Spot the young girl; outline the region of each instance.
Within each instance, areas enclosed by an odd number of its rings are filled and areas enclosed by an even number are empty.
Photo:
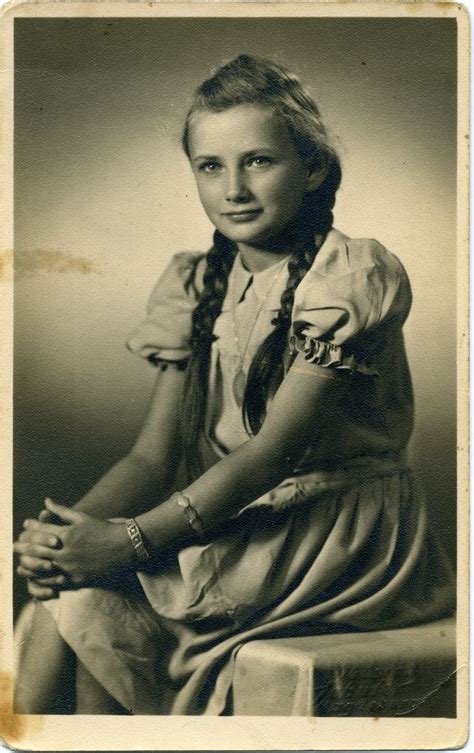
[[[132,450],[71,510],[48,499],[38,521],[27,520],[15,549],[20,555],[19,573],[28,578],[29,591],[37,600],[21,617],[17,710],[32,713],[52,713],[76,676],[75,713],[232,714],[232,673],[236,652],[245,642],[259,638],[401,627],[440,617],[453,610],[452,573],[433,536],[417,486],[406,464],[405,452],[412,429],[413,401],[402,331],[411,303],[410,285],[400,261],[374,240],[352,240],[333,228],[332,210],[341,178],[340,162],[329,142],[317,106],[293,75],[271,62],[241,54],[199,87],[186,121],[183,140],[204,209],[215,228],[213,247],[206,253],[182,253],[174,257],[151,296],[147,318],[128,340],[129,349],[158,366],[156,385],[147,420]],[[180,462],[189,477],[178,486]]]

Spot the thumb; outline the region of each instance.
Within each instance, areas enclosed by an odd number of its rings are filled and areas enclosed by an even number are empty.
[[[38,518],[39,522],[44,523],[56,523],[58,524],[62,522],[58,516],[46,509],[44,509],[39,512]]]
[[[63,521],[70,524],[75,522],[79,522],[82,518],[81,513],[72,509],[59,504],[55,502],[49,498],[45,498],[45,506],[48,511],[52,513]]]

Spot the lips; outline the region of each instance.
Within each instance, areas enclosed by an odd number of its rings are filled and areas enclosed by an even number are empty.
[[[237,223],[242,222],[252,221],[253,220],[262,213],[262,209],[257,209],[253,210],[242,210],[234,212],[227,212],[223,215],[228,218],[232,221]]]

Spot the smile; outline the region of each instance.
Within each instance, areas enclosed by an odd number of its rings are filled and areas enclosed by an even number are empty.
[[[229,212],[223,214],[233,222],[239,223],[252,221],[262,213],[262,209],[257,209],[253,210],[249,210],[234,212]]]

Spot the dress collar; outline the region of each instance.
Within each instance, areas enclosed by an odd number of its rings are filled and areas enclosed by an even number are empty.
[[[280,307],[280,302],[281,296],[286,286],[288,275],[287,266],[280,260],[269,267],[259,272],[252,273],[244,267],[239,252],[236,256],[229,278],[228,293],[226,297],[226,308],[230,307],[235,301],[239,301],[246,290],[251,285],[256,296],[260,302],[264,301],[263,309],[272,310],[278,310]],[[234,301],[230,301],[229,296],[229,291],[234,297]],[[274,275],[278,274],[279,268],[281,271],[276,280]]]
[[[281,296],[286,286],[288,278],[288,269],[283,269],[280,275],[268,292],[273,277],[279,262],[266,269],[256,273],[249,272],[243,265],[240,253],[237,253],[229,277],[227,292],[221,311],[231,310],[234,302],[240,300],[245,290],[251,285],[256,296],[260,302],[267,296],[263,306],[264,310],[276,311],[280,309]],[[333,227],[329,232],[317,255],[313,265],[317,265],[330,254],[332,250],[347,241],[348,237]]]

